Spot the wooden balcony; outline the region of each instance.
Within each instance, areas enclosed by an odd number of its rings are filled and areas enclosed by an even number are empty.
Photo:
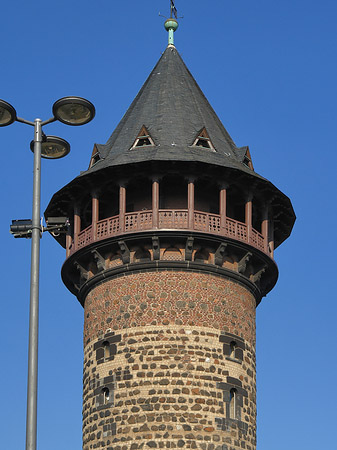
[[[153,227],[153,215],[152,211],[141,211],[124,214],[124,223],[120,223],[120,215],[101,220],[94,224],[79,232],[76,241],[76,245],[73,241],[67,251],[67,256],[71,255],[80,249],[94,242],[102,240],[127,233],[147,231],[150,230],[183,230],[196,231],[218,235],[230,238],[247,243],[267,254],[271,257],[273,256],[267,241],[262,234],[251,227],[249,232],[249,228],[246,224],[227,217],[221,226],[221,215],[207,213],[199,211],[194,211],[194,220],[192,230],[188,225],[188,210],[159,210],[158,227]]]

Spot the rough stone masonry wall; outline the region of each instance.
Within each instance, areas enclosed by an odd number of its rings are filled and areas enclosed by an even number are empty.
[[[255,299],[247,289],[232,280],[203,273],[161,271],[132,274],[107,281],[95,287],[88,295],[85,302],[84,353],[83,449],[132,450],[158,448],[192,448],[206,450],[256,450],[255,335]]]

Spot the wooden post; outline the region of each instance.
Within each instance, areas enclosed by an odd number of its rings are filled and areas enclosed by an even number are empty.
[[[194,180],[190,179],[188,183],[188,228],[190,229],[194,229]]]
[[[245,222],[247,226],[247,242],[250,242],[252,231],[252,206],[253,208],[252,201],[252,196],[253,195],[249,194],[245,205]]]
[[[120,232],[124,232],[125,230],[125,223],[126,203],[126,190],[125,186],[121,184],[119,190],[119,226]]]
[[[70,255],[72,243],[73,243],[71,231],[71,226],[68,226],[67,232],[66,235],[66,257],[67,259]]]
[[[268,253],[268,239],[269,219],[269,207],[270,206],[266,205],[263,212],[262,222],[261,229],[261,233],[263,237],[264,243],[264,249],[265,253]]]
[[[226,219],[227,199],[227,186],[222,186],[220,190],[219,202],[220,220],[220,224],[221,234],[225,234],[226,223]]]
[[[99,220],[99,201],[97,193],[94,192],[92,195],[92,236],[93,240],[96,240],[97,238],[97,223]]]
[[[159,183],[158,179],[153,179],[152,182],[152,226],[157,229],[159,224]]]
[[[80,209],[78,205],[76,205],[74,209],[74,244],[75,250],[77,249],[78,245],[78,236],[81,230],[81,224]]]

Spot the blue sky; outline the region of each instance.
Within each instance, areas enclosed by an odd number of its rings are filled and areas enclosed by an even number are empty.
[[[175,35],[176,47],[238,147],[249,144],[256,171],[270,180],[291,198],[297,217],[292,236],[275,252],[280,274],[277,285],[257,309],[258,450],[316,450],[337,448],[334,436],[335,420],[337,353],[336,300],[336,207],[336,164],[337,4],[334,0],[235,1],[175,0],[179,14],[184,16]],[[72,150],[68,157],[57,161],[42,161],[42,212],[54,193],[88,166],[93,144],[106,141],[166,47],[167,37],[159,12],[168,15],[169,0],[117,1],[99,0],[95,2],[84,1],[30,2],[20,0],[2,4],[0,96],[15,107],[19,116],[32,120],[36,117],[50,118],[53,101],[67,95],[80,95],[95,103],[97,114],[95,120],[84,127],[69,127],[55,122],[44,129],[47,134],[59,135],[70,142]],[[31,217],[32,166],[33,160],[29,147],[32,131],[31,127],[16,123],[0,130],[2,156],[1,229],[2,256],[1,260],[2,290],[0,339],[1,377],[0,435],[2,449],[13,450],[25,447],[26,379],[29,291],[30,240],[13,240],[8,231],[11,219]],[[83,309],[62,284],[60,270],[65,253],[49,235],[44,235],[41,244],[40,337],[38,448],[52,450],[81,448],[82,342]]]

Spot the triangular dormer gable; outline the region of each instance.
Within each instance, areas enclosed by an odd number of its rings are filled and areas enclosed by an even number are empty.
[[[138,135],[131,148],[132,149],[140,148],[144,147],[155,146],[155,144],[150,134],[144,124],[138,134]]]
[[[250,153],[249,147],[247,145],[247,149],[243,159],[243,164],[250,168],[251,170],[255,170],[254,169]]]
[[[90,169],[93,166],[101,159],[100,154],[96,145],[94,145],[93,151],[91,157],[89,167]]]
[[[201,129],[198,134],[192,145],[193,147],[197,147],[204,148],[211,150],[215,152],[216,151],[214,147],[207,131],[205,127]]]
[[[238,148],[235,151],[235,153],[238,159],[241,163],[247,167],[252,170],[254,170],[254,169],[250,153],[248,145],[244,147]]]

